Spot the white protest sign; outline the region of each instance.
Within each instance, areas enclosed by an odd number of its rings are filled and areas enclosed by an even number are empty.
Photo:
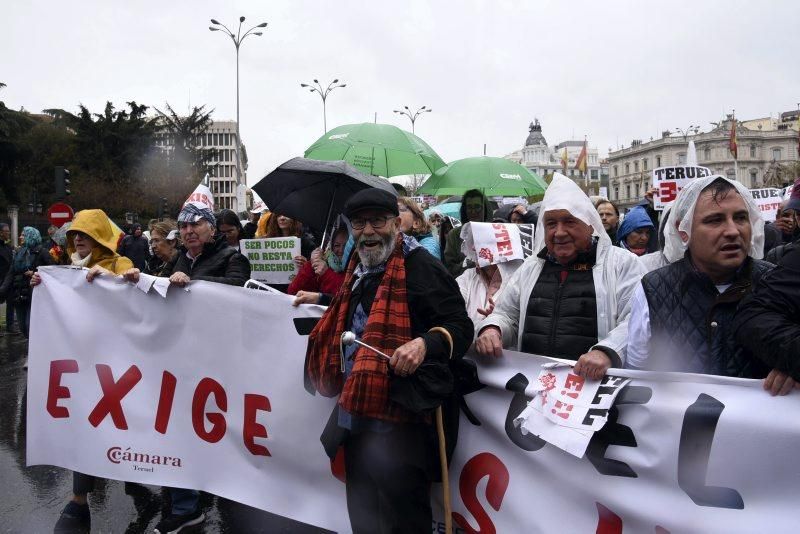
[[[286,237],[284,238],[271,238],[247,240],[240,240],[240,251],[249,259],[251,267],[251,277],[256,280],[277,284],[288,284],[293,280],[298,271],[293,259],[300,254],[301,247],[299,237]]]
[[[617,394],[630,380],[606,374],[601,381],[593,380],[587,381],[573,372],[573,368],[567,364],[545,364],[535,383],[536,395],[521,414],[514,419],[514,424],[520,428],[523,434],[530,433],[578,457],[582,457],[593,435],[605,425],[609,411]]]
[[[762,217],[767,222],[775,221],[783,199],[782,197],[783,191],[777,188],[762,188],[758,189],[749,189],[759,209]]]
[[[654,209],[661,211],[671,202],[674,201],[680,191],[686,184],[689,180],[712,175],[711,169],[700,166],[676,166],[672,167],[660,167],[652,170],[653,187],[657,190],[654,196]]]
[[[206,208],[214,211],[214,198],[210,189],[201,183],[195,189],[189,196],[184,203],[184,205],[188,204],[192,204],[200,208]]]
[[[461,235],[463,240],[462,251],[468,257],[476,262],[478,266],[482,267],[514,260],[521,260],[525,257],[518,224],[470,222],[462,226]]]
[[[188,291],[170,288],[166,300],[153,291],[145,293],[116,277],[101,277],[88,284],[82,271],[61,267],[42,267],[43,282],[33,292],[27,397],[27,463],[55,465],[93,475],[148,484],[199,489],[325,529],[350,532],[341,464],[329,462],[318,439],[335,403],[303,388],[303,365],[309,329],[322,310],[319,306],[291,307],[292,297],[204,282],[192,282]],[[800,435],[800,391],[773,398],[762,389],[761,381],[686,374],[612,370],[614,375],[632,380],[619,394],[604,426],[592,436],[584,457],[580,459],[513,425],[513,420],[537,394],[536,380],[551,359],[506,350],[501,358],[472,356],[483,388],[464,397],[479,426],[461,416],[458,442],[449,475],[456,532],[692,532],[715,533],[793,532],[796,527],[796,500],[800,468],[795,456]],[[430,490],[435,504],[433,532],[443,532],[439,484]],[[238,310],[215,317],[213,332],[208,329],[207,309]]]

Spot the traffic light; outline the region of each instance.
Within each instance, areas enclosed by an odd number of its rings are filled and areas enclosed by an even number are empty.
[[[168,216],[167,198],[161,197],[159,201],[157,212],[158,214],[157,219],[162,220]]]
[[[55,193],[57,199],[63,199],[71,194],[70,188],[70,171],[61,166],[57,166],[54,171]]]

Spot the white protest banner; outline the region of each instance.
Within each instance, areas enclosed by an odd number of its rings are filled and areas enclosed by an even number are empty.
[[[203,282],[192,282],[187,291],[171,286],[165,300],[154,291],[147,294],[115,277],[101,277],[88,285],[84,271],[61,267],[41,268],[43,283],[34,290],[29,361],[27,420],[27,464],[51,464],[99,476],[150,484],[200,489],[326,529],[350,532],[343,485],[318,440],[333,406],[333,400],[311,395],[303,389],[303,364],[308,332],[321,307],[291,307],[291,297]],[[550,359],[506,350],[501,358],[474,358],[483,388],[464,397],[480,427],[461,416],[458,445],[449,470],[456,532],[690,532],[729,533],[794,531],[800,468],[795,455],[800,436],[800,395],[796,390],[785,397],[769,397],[760,381],[695,375],[612,370],[614,375],[631,379],[608,412],[608,422],[591,438],[585,456],[579,459],[512,424],[537,392],[536,380]],[[436,506],[433,532],[443,532],[442,513]],[[208,309],[233,310],[215,315],[210,328]],[[436,484],[431,493],[437,504],[442,489]]]
[[[201,183],[195,189],[189,196],[184,203],[184,205],[188,204],[192,204],[200,208],[207,208],[214,211],[214,198],[210,188]]]
[[[246,240],[240,240],[240,250],[249,259],[251,267],[251,275],[253,279],[275,284],[288,284],[293,280],[298,271],[293,259],[301,253],[300,239],[296,237],[287,237],[285,238],[270,238]]]
[[[800,393],[796,391],[785,397],[772,397],[762,389],[761,381],[674,373],[651,373],[613,369],[613,374],[632,379],[619,395],[604,427],[591,439],[585,457],[580,460],[531,434],[525,435],[512,422],[536,393],[536,382],[546,358],[504,350],[503,358],[475,358],[480,380],[486,387],[464,398],[480,427],[461,417],[458,444],[449,470],[455,523],[465,532],[598,532],[603,534],[688,532],[721,533],[779,532],[795,530],[796,494],[800,485],[800,466],[794,459],[800,436]],[[443,532],[442,516],[435,507],[435,532]],[[437,486],[431,493],[436,500],[442,491]]]
[[[782,197],[783,193],[782,189],[776,188],[761,188],[757,189],[749,189],[760,211],[762,217],[765,221],[770,222],[775,221],[783,199]]]
[[[661,211],[666,205],[675,200],[680,190],[684,187],[688,180],[713,175],[711,169],[705,167],[688,165],[686,166],[662,167],[657,168],[652,171],[653,187],[657,190],[654,196],[654,209]]]
[[[482,267],[514,260],[523,260],[526,256],[523,250],[523,245],[520,235],[519,225],[503,223],[492,223],[470,222],[462,226],[461,235],[463,240],[462,251],[465,255],[476,262],[478,266]]]
[[[332,474],[331,465],[318,439],[334,405],[334,400],[311,395],[304,390],[303,367],[307,337],[296,332],[311,330],[305,322],[322,314],[320,306],[291,307],[292,297],[207,282],[191,282],[187,291],[171,286],[165,300],[153,290],[147,294],[115,277],[99,277],[89,285],[85,272],[60,266],[40,269],[43,283],[34,290],[29,361],[27,421],[27,465],[51,464],[107,478],[203,490],[300,521],[343,532],[349,530],[343,484]]]

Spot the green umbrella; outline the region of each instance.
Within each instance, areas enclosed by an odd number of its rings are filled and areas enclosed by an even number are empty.
[[[385,177],[412,174],[430,174],[445,164],[438,154],[423,140],[411,133],[392,125],[367,123],[340,126],[329,131],[306,150],[304,156],[309,159],[326,160],[344,160],[365,173]]]
[[[547,184],[543,179],[520,164],[503,158],[482,156],[457,160],[437,170],[430,177],[416,193],[435,196],[461,194],[470,189],[477,189],[481,191],[487,196],[535,196],[544,194]]]

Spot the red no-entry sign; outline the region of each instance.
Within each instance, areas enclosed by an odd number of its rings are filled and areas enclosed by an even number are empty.
[[[65,223],[72,221],[74,215],[74,211],[68,204],[61,202],[56,202],[47,209],[47,216],[50,223],[60,228]]]

